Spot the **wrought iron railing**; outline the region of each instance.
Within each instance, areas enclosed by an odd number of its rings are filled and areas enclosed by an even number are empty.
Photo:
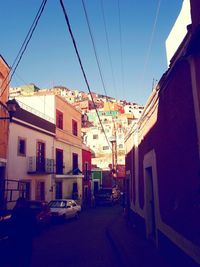
[[[40,157],[32,156],[33,157],[28,157],[28,165],[27,172],[30,174],[40,173],[41,174],[49,174],[54,173],[54,160],[52,159]]]

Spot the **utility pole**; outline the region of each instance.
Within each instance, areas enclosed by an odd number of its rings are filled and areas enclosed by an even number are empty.
[[[112,145],[112,177],[115,185],[117,185],[116,178],[117,180],[117,142],[116,129],[114,119],[113,121],[113,125],[114,123],[113,129],[113,133],[111,138],[110,141]]]

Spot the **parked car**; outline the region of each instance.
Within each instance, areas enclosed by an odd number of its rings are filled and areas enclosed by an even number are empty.
[[[53,219],[66,219],[76,217],[74,218],[79,218],[79,217],[81,210],[81,206],[77,204],[75,200],[71,199],[57,199],[49,202],[49,207],[51,212],[52,218]]]
[[[1,264],[7,266],[6,264],[7,262],[7,257],[9,249],[9,242],[8,237],[9,233],[10,225],[11,212],[6,211],[1,213],[0,214],[0,254]]]
[[[111,205],[115,203],[119,200],[120,196],[120,191],[114,187],[112,188],[103,188],[98,191],[95,196],[95,199],[96,205],[100,205],[109,204]]]
[[[39,227],[43,227],[49,225],[51,221],[51,212],[47,202],[40,201],[36,200],[28,200],[27,202],[28,206],[34,214],[36,217],[37,222]]]

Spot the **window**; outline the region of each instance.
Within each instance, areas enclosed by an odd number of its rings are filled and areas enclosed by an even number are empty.
[[[84,165],[85,169],[84,167],[85,174],[84,172],[85,177],[83,178],[88,179],[89,178],[88,175],[88,162],[85,162],[85,167]]]
[[[19,137],[18,140],[18,155],[21,156],[26,156],[26,140],[22,138]]]
[[[72,155],[72,161],[73,167],[72,165],[73,170],[73,174],[78,174],[78,154],[74,153]]]
[[[56,148],[56,174],[63,174],[63,150]]]
[[[72,119],[72,131],[73,135],[77,136],[78,134],[77,121],[76,121]]]
[[[108,150],[109,148],[109,146],[103,146],[103,150]]]
[[[45,172],[45,143],[40,141],[37,142],[37,146],[36,148],[37,150],[36,165],[37,172]]]
[[[93,137],[93,139],[98,139],[98,135],[96,134],[94,134]]]
[[[121,148],[123,148],[123,144],[119,144],[119,148],[123,149]]]
[[[56,111],[56,127],[60,129],[63,129],[63,113],[57,110]]]

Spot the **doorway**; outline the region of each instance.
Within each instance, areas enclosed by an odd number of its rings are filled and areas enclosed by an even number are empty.
[[[41,181],[37,181],[36,184],[36,200],[45,201],[45,182]]]
[[[98,192],[99,188],[99,182],[98,181],[94,181],[93,184],[93,193],[94,195]]]
[[[55,198],[58,199],[62,199],[62,194],[63,196],[62,191],[62,181],[56,181],[55,184]]]
[[[147,167],[149,168],[145,168],[145,176],[146,194],[146,230],[147,238],[155,243],[156,241],[157,234],[156,227],[155,207],[154,191],[153,186],[153,176],[152,167]]]

